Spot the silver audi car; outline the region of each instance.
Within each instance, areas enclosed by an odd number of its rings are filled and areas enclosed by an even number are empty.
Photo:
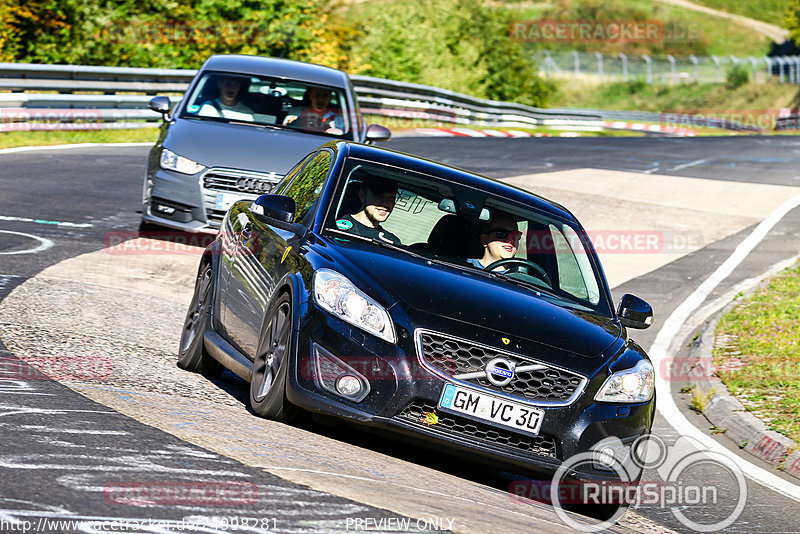
[[[272,189],[301,157],[332,138],[362,142],[386,141],[391,135],[388,129],[377,125],[367,126],[360,112],[352,84],[346,72],[317,65],[281,59],[241,55],[217,55],[209,58],[195,76],[182,100],[173,107],[168,97],[158,96],[150,100],[149,108],[164,116],[159,137],[150,153],[144,184],[142,226],[155,225],[190,232],[216,232],[228,208],[239,199],[254,199]]]

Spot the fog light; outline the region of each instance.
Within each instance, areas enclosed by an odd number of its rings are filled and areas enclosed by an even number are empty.
[[[169,215],[171,215],[175,213],[175,208],[161,204],[157,204],[156,207],[156,211]]]
[[[362,387],[361,381],[353,375],[344,375],[339,377],[336,384],[336,388],[339,393],[347,397],[357,397],[361,391]]]
[[[609,468],[613,467],[615,463],[614,449],[606,447],[597,452],[597,462],[603,466]]]
[[[352,402],[359,403],[370,393],[370,385],[365,376],[352,367],[317,344],[314,344],[313,356],[314,362],[314,380],[318,387]],[[358,363],[364,363],[360,359]]]

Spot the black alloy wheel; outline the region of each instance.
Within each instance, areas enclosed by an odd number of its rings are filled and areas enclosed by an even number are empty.
[[[206,376],[212,377],[220,375],[224,369],[222,365],[207,353],[204,346],[204,338],[210,315],[210,306],[213,283],[211,262],[207,262],[201,265],[196,282],[192,302],[187,313],[180,341],[179,351],[178,366],[186,370],[200,373]]]
[[[283,293],[270,307],[266,317],[252,371],[250,385],[250,403],[254,412],[260,416],[280,421],[289,422],[295,419],[300,410],[286,399],[286,382],[290,360],[292,337],[292,305],[288,293]]]

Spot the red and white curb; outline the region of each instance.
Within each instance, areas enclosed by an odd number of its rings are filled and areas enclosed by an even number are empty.
[[[545,133],[532,133],[516,130],[473,129],[469,128],[413,128],[397,132],[402,136],[422,136],[445,137],[463,137],[486,138],[517,138],[540,137],[551,137],[555,136],[566,137],[576,137],[581,134],[574,132],[564,132],[558,135]]]
[[[604,121],[604,127],[608,129],[634,131],[671,134],[677,136],[692,137],[696,136],[696,131],[689,129],[663,126],[658,124],[651,124],[633,123],[618,121]]]

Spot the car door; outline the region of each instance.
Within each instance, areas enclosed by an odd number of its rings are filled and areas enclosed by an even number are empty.
[[[231,242],[234,248],[231,275],[228,279],[225,327],[229,337],[250,359],[254,357],[265,314],[277,284],[297,262],[287,261],[287,257],[296,255],[308,224],[308,214],[312,212],[332,165],[333,155],[330,150],[324,149],[314,154],[290,182],[278,189],[279,193],[294,198],[296,209],[292,224],[268,221],[252,212],[249,203],[239,203],[231,208],[230,217],[233,230]]]
[[[260,277],[254,276],[252,259],[245,259],[243,255],[252,255],[254,240],[248,214],[250,201],[240,201],[231,207],[220,231],[220,240],[221,244],[217,295],[219,323],[216,327],[219,332],[242,351],[248,354],[250,349],[245,346],[248,337],[246,333],[249,329],[244,323],[257,312],[250,308],[253,298],[246,296],[247,288],[257,288],[260,284]],[[274,190],[279,191],[286,188],[306,165],[316,155],[316,151],[307,156],[288,173]],[[259,294],[264,295],[264,286]]]

